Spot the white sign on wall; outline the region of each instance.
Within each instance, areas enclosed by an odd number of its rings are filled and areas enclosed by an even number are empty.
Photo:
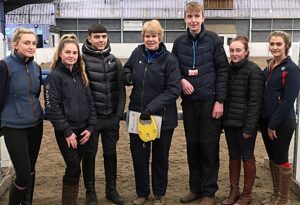
[[[124,20],[123,23],[124,31],[141,31],[143,22],[140,20]]]

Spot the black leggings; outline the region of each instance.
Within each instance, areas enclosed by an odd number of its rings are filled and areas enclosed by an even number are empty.
[[[26,187],[28,183],[31,176],[31,173],[35,171],[35,167],[39,152],[42,139],[43,129],[43,122],[34,127],[18,129],[17,128],[3,127],[4,133],[4,138],[7,149],[14,167],[16,174],[15,185],[22,187]]]
[[[268,136],[268,129],[267,124],[268,126],[268,121],[263,121],[261,125],[261,129],[262,135],[267,153],[270,160],[274,160],[276,164],[281,164],[287,162],[288,162],[288,153],[289,147],[294,131],[296,127],[296,120],[292,119],[288,120],[284,120],[279,126],[276,130],[277,139],[271,140]]]
[[[76,138],[78,143],[77,148],[68,147],[66,139],[64,136],[64,133],[56,131],[55,130],[55,135],[57,142],[58,145],[63,157],[66,164],[66,168],[65,172],[64,179],[77,179],[80,177],[81,171],[80,163],[86,152],[92,150],[91,146],[96,143],[95,140],[97,140],[98,136],[94,138],[92,134],[88,142],[83,145],[80,145],[80,141],[83,136],[80,135],[81,132],[85,130],[85,128],[81,128],[79,129],[75,129],[72,131],[76,134],[77,138]]]

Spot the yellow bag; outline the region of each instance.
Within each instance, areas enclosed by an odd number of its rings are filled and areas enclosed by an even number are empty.
[[[139,136],[142,141],[147,142],[155,140],[157,137],[158,136],[157,129],[153,115],[152,117],[151,115],[150,120],[144,120],[138,119],[138,130]]]

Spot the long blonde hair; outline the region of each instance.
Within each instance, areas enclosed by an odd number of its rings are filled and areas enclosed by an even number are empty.
[[[51,69],[55,69],[55,68],[57,65],[58,61],[60,61],[60,55],[65,45],[65,44],[72,43],[77,46],[78,52],[78,56],[77,63],[82,79],[85,86],[88,86],[89,82],[87,75],[86,75],[84,63],[80,51],[78,40],[76,35],[74,34],[66,34],[61,37],[59,45],[56,48],[51,66]]]

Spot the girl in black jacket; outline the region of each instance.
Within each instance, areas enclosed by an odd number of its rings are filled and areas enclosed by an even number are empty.
[[[267,67],[264,71],[265,81],[265,88],[262,126],[262,135],[268,156],[274,191],[272,195],[269,199],[263,201],[262,204],[289,204],[289,192],[291,183],[292,167],[288,161],[288,153],[290,142],[296,127],[296,116],[294,106],[295,99],[297,98],[299,92],[300,82],[299,67],[292,61],[288,55],[289,49],[291,46],[291,38],[286,32],[280,31],[274,31],[269,36],[269,50],[274,58],[270,60]]]
[[[254,153],[255,142],[258,128],[258,123],[261,112],[264,86],[264,80],[262,70],[254,63],[248,60],[249,53],[248,40],[246,37],[240,36],[233,39],[229,46],[231,59],[230,66],[229,85],[228,96],[225,104],[224,119],[224,126],[226,139],[229,151],[229,165],[230,185],[231,187],[230,194],[227,198],[223,200],[222,204],[227,204],[246,205],[251,203],[252,189],[256,174],[256,169]],[[244,186],[242,194],[240,194],[239,187],[239,182],[241,167],[241,160],[243,161],[244,175]]]
[[[79,46],[75,35],[64,35],[61,39],[60,43],[55,53],[53,62],[52,63],[52,71],[46,79],[45,88],[45,109],[47,118],[51,121],[54,127],[56,139],[60,150],[66,163],[66,170],[63,178],[62,205],[73,205],[77,204],[78,189],[80,174],[81,173],[80,164],[86,150],[93,146],[93,142],[90,138],[92,132],[94,131],[96,116],[93,99],[91,93],[88,80],[84,68],[82,58],[80,54]]]

